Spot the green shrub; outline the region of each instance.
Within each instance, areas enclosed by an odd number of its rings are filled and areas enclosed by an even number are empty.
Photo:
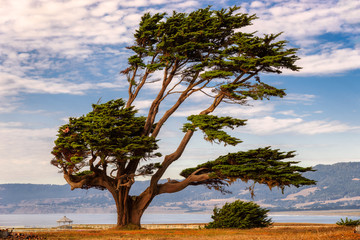
[[[336,224],[342,226],[356,226],[360,225],[360,220],[356,220],[348,219],[347,216],[345,220],[341,218],[340,221],[337,221]]]
[[[238,200],[232,203],[226,203],[221,209],[216,207],[214,208],[212,217],[213,221],[208,224],[205,228],[234,228],[245,229],[261,227],[265,227],[269,226],[272,222],[267,216],[268,211],[270,210],[262,208],[257,204],[253,202],[245,202]]]

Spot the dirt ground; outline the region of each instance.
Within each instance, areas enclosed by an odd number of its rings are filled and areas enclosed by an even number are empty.
[[[83,239],[123,240],[127,239],[130,240],[181,240],[179,239],[193,240],[267,240],[274,239],[279,240],[337,240],[343,239],[352,240],[360,240],[360,233],[354,233],[354,227],[343,227],[332,224],[303,224],[293,223],[283,224],[275,224],[267,228],[260,228],[244,230],[228,229],[152,229],[130,230],[118,230],[108,229],[106,230],[86,228],[78,228],[70,230],[46,229],[32,229],[25,230],[15,229],[14,234],[19,233],[33,237],[32,239],[46,239],[51,240],[60,239],[64,240],[71,239]]]

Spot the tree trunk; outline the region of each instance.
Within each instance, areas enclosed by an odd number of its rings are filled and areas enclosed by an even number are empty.
[[[121,188],[117,191],[111,191],[112,194],[116,204],[117,214],[117,223],[116,228],[138,229],[141,228],[140,221],[143,214],[146,208],[144,209],[143,209],[135,203],[134,199],[129,194],[129,192],[130,188],[126,187],[119,187]]]

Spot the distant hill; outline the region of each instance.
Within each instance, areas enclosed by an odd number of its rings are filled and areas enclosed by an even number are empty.
[[[180,211],[185,212],[210,212],[215,205],[220,206],[227,202],[231,202],[237,199],[257,202],[262,206],[276,211],[289,210],[315,210],[338,209],[352,209],[360,207],[360,162],[349,162],[330,165],[318,165],[314,167],[317,171],[304,174],[309,178],[317,181],[317,185],[298,188],[286,188],[283,195],[279,189],[270,190],[265,186],[256,185],[255,190],[255,196],[252,200],[250,194],[246,188],[252,184],[245,184],[237,181],[228,188],[232,193],[224,195],[214,190],[210,190],[203,186],[192,186],[180,192],[172,194],[164,194],[156,197],[146,212]],[[93,189],[87,190],[76,189],[71,191],[69,185],[9,184],[0,184],[0,214],[25,213],[101,213],[112,212],[116,209],[111,195],[107,192]],[[131,194],[136,195],[148,186],[148,181],[136,181]]]

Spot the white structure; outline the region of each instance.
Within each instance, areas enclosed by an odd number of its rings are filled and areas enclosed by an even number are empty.
[[[65,216],[64,217],[56,221],[58,222],[60,228],[64,228],[71,229],[72,227],[71,225],[73,221]]]

